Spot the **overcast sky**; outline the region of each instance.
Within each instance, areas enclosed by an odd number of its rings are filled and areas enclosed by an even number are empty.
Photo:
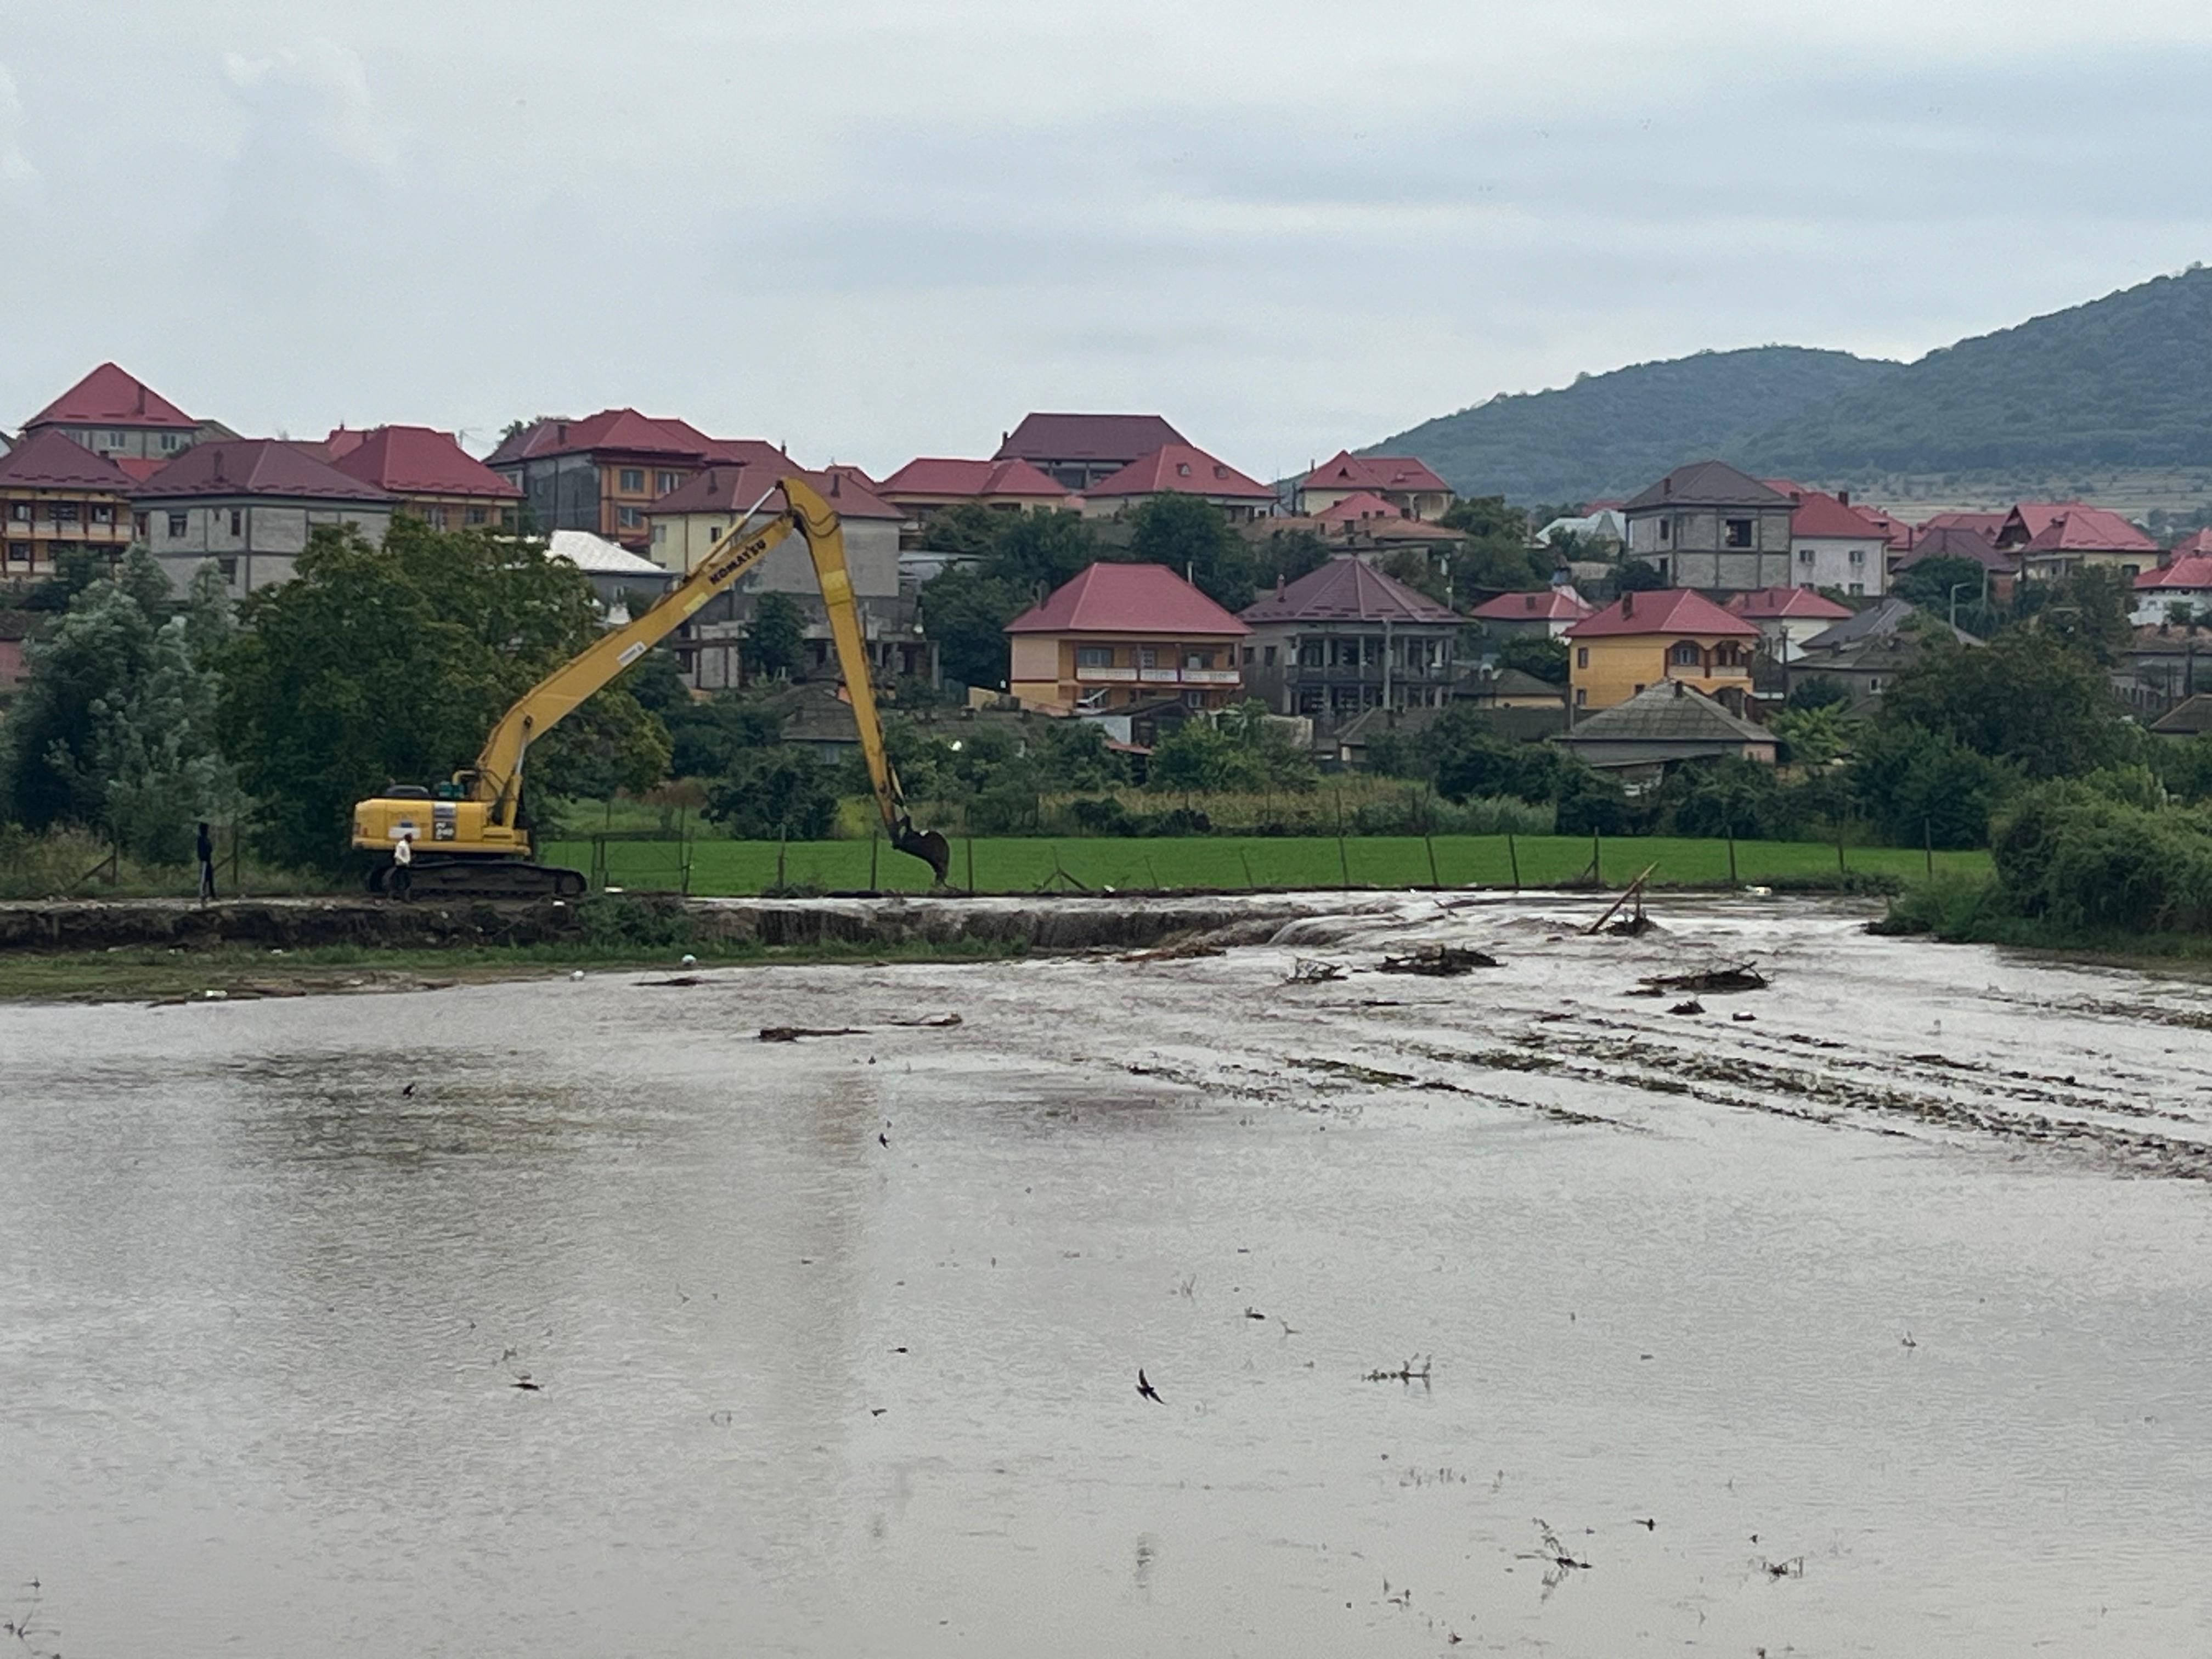
[[[191,412],[256,434],[401,420],[459,428],[481,450],[509,418],[625,405],[884,471],[916,454],[986,454],[1027,409],[1157,410],[1225,459],[1264,477],[1486,398],[1650,358],[1778,340],[1905,357],[2212,257],[2212,6],[2070,0],[1440,0],[1436,3],[1118,0],[1116,4],[728,0],[0,0],[0,421],[15,425],[99,361],[113,357]]]

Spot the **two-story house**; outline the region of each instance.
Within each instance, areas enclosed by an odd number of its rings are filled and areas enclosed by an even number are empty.
[[[1084,494],[1085,516],[1106,517],[1133,509],[1162,495],[1172,494],[1196,495],[1220,507],[1231,521],[1247,521],[1272,514],[1276,501],[1275,491],[1191,445],[1171,443],[1149,453],[1090,486]]]
[[[31,434],[12,449],[0,454],[0,580],[21,580],[52,575],[62,556],[86,550],[97,551],[113,562],[129,546],[134,534],[131,496],[136,483],[114,461],[86,449],[50,427]]]
[[[1238,653],[1250,632],[1249,626],[1163,565],[1101,563],[1090,566],[1006,626],[1011,652],[1010,690],[1024,703],[1054,708],[1120,708],[1167,698],[1195,708],[1217,708],[1235,704],[1244,696]]]
[[[2131,581],[2144,571],[2157,567],[2162,550],[2146,532],[2118,514],[2078,501],[2055,504],[2024,503],[2015,507],[1996,537],[1996,550],[2019,556],[2026,580],[2057,579],[2084,568],[2099,568],[2115,570]]]
[[[1296,489],[1295,510],[1302,515],[1323,516],[1330,507],[1362,492],[1377,497],[1401,516],[1425,521],[1438,519],[1457,497],[1450,486],[1416,456],[1356,456],[1341,449],[1335,457],[1313,468]]]
[[[197,567],[213,559],[236,597],[289,579],[313,529],[324,526],[350,525],[373,544],[380,544],[398,499],[389,492],[339,471],[312,453],[313,446],[277,440],[201,441],[155,473],[133,492],[136,514],[145,526],[144,538],[179,592],[186,588]]]
[[[1251,634],[1240,650],[1246,687],[1277,713],[1344,720],[1366,708],[1438,708],[1449,703],[1454,676],[1454,643],[1463,618],[1353,556],[1340,556],[1255,602],[1240,614]]]
[[[1500,643],[1520,636],[1559,639],[1576,623],[1592,614],[1595,608],[1569,584],[1554,584],[1539,591],[1504,592],[1474,607],[1469,615]]]
[[[108,362],[96,368],[27,422],[22,429],[26,437],[43,430],[56,430],[84,449],[109,459],[162,463],[177,457],[204,434],[203,425],[116,364]]]
[[[635,551],[646,551],[652,507],[710,463],[773,467],[793,465],[780,447],[758,440],[714,440],[679,419],[645,416],[631,408],[604,410],[584,420],[543,419],[511,434],[487,459],[486,465],[521,489],[527,528],[542,534],[558,529],[586,529]]]
[[[1792,522],[1797,506],[1790,496],[1719,460],[1707,460],[1680,466],[1627,501],[1621,509],[1627,530],[1626,556],[1649,562],[1672,587],[1731,592],[1793,585]]]
[[[1165,419],[1156,415],[1035,413],[1026,415],[1012,431],[1003,434],[994,460],[1024,460],[1068,490],[1080,492],[1165,446],[1188,442]]]
[[[1790,496],[1796,505],[1790,519],[1791,585],[1808,590],[1830,589],[1850,594],[1878,596],[1886,591],[1893,524],[1878,520],[1851,505],[1847,492],[1833,495],[1784,480],[1768,480],[1769,488]]]
[[[521,493],[519,487],[466,453],[452,434],[423,427],[402,425],[358,431],[342,428],[333,430],[321,447],[336,470],[396,496],[403,510],[441,530],[514,530]]]
[[[1668,680],[1680,680],[1719,702],[1733,714],[1741,716],[1752,688],[1753,659],[1759,642],[1759,629],[1692,590],[1674,589],[1624,593],[1613,604],[1569,627],[1565,636],[1571,648],[1570,684],[1574,716],[1623,703],[1651,685]]]
[[[1762,637],[1766,654],[1777,664],[1785,665],[1794,660],[1804,643],[1854,614],[1849,608],[1804,586],[1761,590],[1732,595],[1724,608],[1731,614],[1754,624]]]

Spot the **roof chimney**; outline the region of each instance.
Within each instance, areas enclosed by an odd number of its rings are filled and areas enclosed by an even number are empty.
[[[1838,490],[1838,498],[1840,504],[1847,507],[1850,505],[1850,491],[1846,489]]]
[[[1284,598],[1286,584],[1286,579],[1284,574],[1279,572],[1275,590],[1275,597],[1279,601]]]
[[[224,448],[220,443],[212,447],[212,478],[216,481],[224,481]]]
[[[563,443],[568,442],[568,426],[567,422],[563,422],[556,423],[556,441]]]
[[[1633,617],[1636,595],[1635,591],[1632,590],[1621,594],[1621,613],[1624,618]]]

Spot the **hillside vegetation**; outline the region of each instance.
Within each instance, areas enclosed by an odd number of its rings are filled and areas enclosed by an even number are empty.
[[[1683,461],[1718,454],[1756,473],[1833,484],[1899,476],[1978,475],[1985,492],[2005,478],[2090,477],[2123,469],[2212,467],[2212,425],[2203,416],[2203,387],[2212,383],[2212,270],[2192,269],[1936,351],[1906,366],[1789,346],[1710,353],[1587,377],[1562,390],[1498,398],[1388,439],[1377,449],[1421,453],[1461,490],[1533,501],[1563,501],[1632,491]]]

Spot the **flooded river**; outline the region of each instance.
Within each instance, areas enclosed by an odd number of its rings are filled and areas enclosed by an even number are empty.
[[[1276,942],[1199,959],[723,970],[685,988],[628,973],[410,994],[166,1007],[0,1007],[0,1618],[30,1617],[26,1651],[99,1656],[1366,1654],[2183,1655],[2212,1649],[2212,1081],[2203,1063],[2212,999],[2197,983],[1864,936],[1862,910],[1806,902],[1665,900],[1644,938],[1584,939],[1590,901],[1526,897],[1308,918]],[[1643,975],[1755,957],[1773,984],[1686,1013],[1628,993]],[[1480,945],[1503,964],[1448,981],[1365,972],[1415,939]],[[1355,969],[1333,983],[1285,983],[1301,956]],[[762,1043],[778,1024],[857,1032]]]

